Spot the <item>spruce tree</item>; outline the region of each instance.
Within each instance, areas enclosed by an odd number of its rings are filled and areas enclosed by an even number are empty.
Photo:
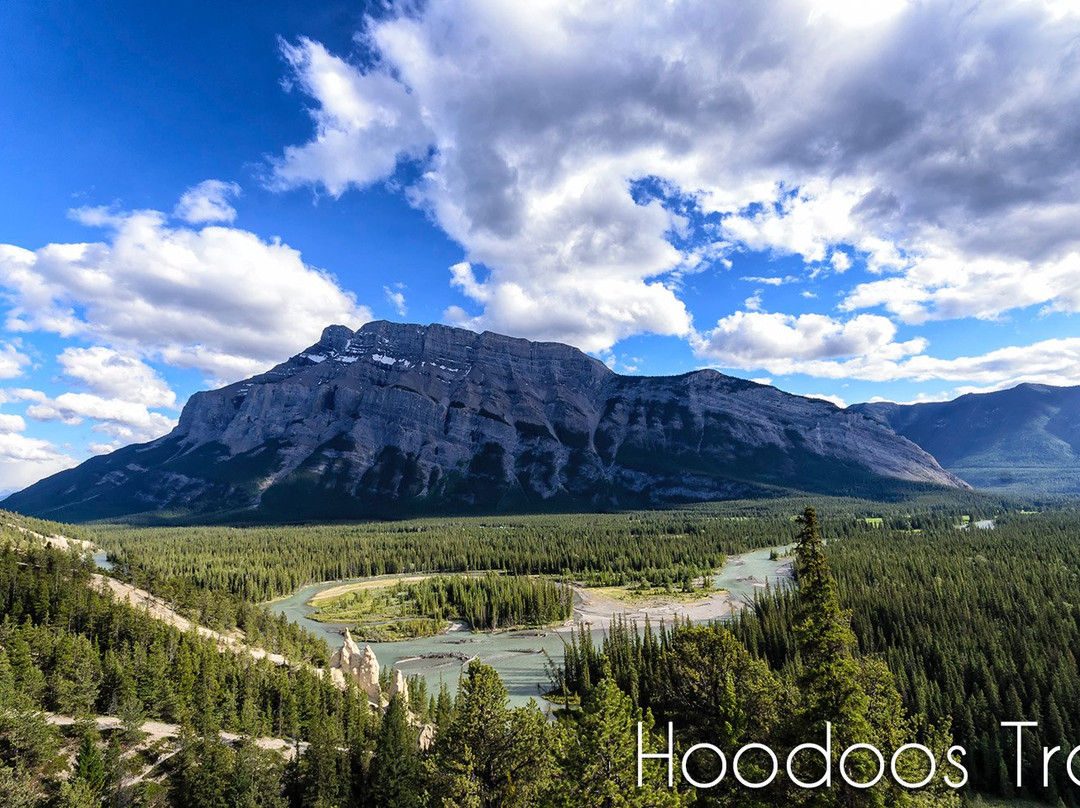
[[[446,731],[436,738],[432,769],[441,796],[447,804],[458,805],[475,804],[485,806],[531,806],[537,804],[540,795],[548,786],[552,771],[551,728],[533,700],[528,707],[508,710],[508,693],[497,672],[489,666],[473,662],[461,684],[453,716]]]
[[[101,796],[105,788],[107,773],[105,762],[98,747],[94,732],[88,732],[84,735],[75,760],[73,777],[85,784],[87,790],[97,798]]]
[[[652,717],[633,707],[631,699],[610,679],[603,679],[596,685],[578,713],[562,721],[559,726],[557,760],[561,776],[553,785],[550,801],[555,808],[576,808],[583,805],[592,808],[677,808],[687,803],[687,797],[667,786],[665,766],[645,767],[643,788],[637,787],[637,723],[641,721],[645,752],[656,752],[663,744],[654,736]]]
[[[399,693],[391,699],[384,716],[375,746],[366,785],[366,802],[378,808],[420,808],[423,804],[418,741],[416,734],[408,723],[406,706]]]

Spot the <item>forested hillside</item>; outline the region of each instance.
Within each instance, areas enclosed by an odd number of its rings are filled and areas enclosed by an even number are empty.
[[[830,499],[824,523],[791,503],[741,503],[690,510],[599,516],[592,536],[584,517],[566,520],[567,534],[590,537],[576,563],[581,574],[631,576],[657,565],[689,570],[721,562],[727,550],[797,541],[798,589],[763,592],[735,624],[650,626],[644,633],[617,623],[601,647],[575,632],[564,659],[553,659],[552,695],[562,713],[551,722],[539,707],[510,709],[498,673],[478,660],[467,668],[458,691],[427,692],[422,680],[412,681],[407,705],[396,699],[375,710],[352,688],[342,691],[316,671],[327,662],[326,646],[243,599],[234,539],[246,550],[263,541],[258,587],[307,581],[314,572],[370,555],[374,572],[401,547],[417,568],[480,569],[495,562],[535,573],[564,569],[558,517],[410,522],[321,528],[144,530],[84,528],[83,538],[112,546],[119,575],[135,577],[199,621],[246,633],[289,657],[285,666],[224,650],[212,641],[182,632],[100,591],[92,564],[78,554],[45,547],[31,535],[5,526],[0,543],[0,793],[19,794],[18,806],[339,806],[575,806],[942,805],[980,793],[1012,798],[1013,735],[997,726],[1001,720],[1039,720],[1040,728],[1024,737],[1026,784],[1019,797],[1080,805],[1060,755],[1051,766],[1049,788],[1041,788],[1041,745],[1071,747],[1080,735],[1080,669],[1073,649],[1080,647],[1080,522],[1075,511],[1024,513],[1005,503],[967,495],[960,502],[931,499],[894,505]],[[872,790],[795,788],[783,769],[788,752],[801,743],[823,743],[826,721],[833,723],[833,764],[850,743],[870,743],[888,755],[904,744],[925,743],[939,765],[927,788],[900,787],[889,771]],[[713,788],[693,788],[676,772],[677,789],[666,787],[664,763],[645,763],[646,788],[636,788],[636,721],[644,720],[646,749],[663,750],[667,721],[673,723],[676,751],[707,741],[727,752],[728,775]],[[748,789],[731,776],[732,753],[753,740],[777,751],[780,773],[765,789]],[[961,774],[945,754],[951,745],[964,746],[968,784],[956,792],[943,779]],[[751,750],[739,769],[751,781],[769,778],[768,758]],[[698,753],[686,770],[699,783],[719,775],[715,758]],[[856,751],[844,764],[852,778],[873,779],[873,756]],[[927,772],[919,753],[908,753],[898,763],[900,777],[915,783]],[[796,763],[795,774],[808,782],[820,776],[820,764],[809,754]],[[435,727],[435,742],[424,751],[417,742],[422,722]],[[168,735],[144,737],[151,718],[173,728]],[[57,728],[41,712],[72,716],[77,724]],[[117,715],[116,728],[99,728],[92,718]],[[620,543],[629,549],[631,562],[615,561]],[[38,524],[34,532],[66,532],[66,527]],[[307,575],[288,566],[306,557]]]
[[[1009,389],[961,396],[951,401],[904,404],[881,402],[854,405],[848,410],[861,413],[888,426],[928,451],[945,467],[977,488],[1027,495],[1055,493],[1076,496],[1080,487],[1080,387],[1061,387],[1039,384],[1022,384]]]
[[[642,578],[662,582],[698,576],[721,565],[727,555],[790,542],[797,532],[792,520],[808,500],[794,497],[771,500],[745,500],[664,510],[614,513],[473,517],[275,527],[136,527],[106,524],[93,526],[95,540],[117,558],[122,574],[153,589],[229,592],[245,600],[264,600],[284,595],[309,582],[408,572],[462,572],[496,570],[519,574],[571,575],[610,585]],[[950,527],[965,513],[985,518],[1015,504],[997,496],[966,491],[923,496],[893,505],[843,498],[816,498],[832,531],[850,532],[867,514],[914,513],[918,525]]]

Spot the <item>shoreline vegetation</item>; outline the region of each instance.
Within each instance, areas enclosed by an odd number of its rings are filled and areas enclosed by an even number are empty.
[[[584,624],[604,627],[617,618],[641,624],[679,621],[704,622],[732,617],[750,602],[734,598],[726,589],[716,587],[713,582],[722,567],[696,579],[683,581],[678,587],[671,584],[655,585],[645,579],[618,585],[592,586],[579,582],[536,576],[522,578],[495,571],[453,574],[430,573],[401,576],[378,576],[356,581],[336,583],[311,595],[305,603],[316,610],[307,617],[321,623],[349,628],[355,639],[365,642],[392,642],[466,630],[489,632],[537,630],[566,630]],[[478,620],[470,620],[461,598],[445,597],[468,588],[474,614],[478,599],[489,598],[494,587],[501,588],[507,611],[492,615],[489,602]],[[792,578],[791,562],[777,568],[776,577],[786,581]],[[742,554],[725,559],[723,564],[737,567],[745,562]],[[784,554],[773,548],[770,558],[777,559]],[[545,599],[543,604],[536,602],[541,593]],[[763,580],[754,586],[766,587]]]
[[[463,623],[479,631],[524,628],[544,628],[566,622],[572,614],[572,592],[562,584],[548,578],[510,576],[493,572],[472,574],[446,575],[422,575],[386,580],[377,579],[336,586],[315,594],[308,602],[317,609],[311,618],[320,622],[348,626],[358,641],[383,642],[429,636],[446,632]]]

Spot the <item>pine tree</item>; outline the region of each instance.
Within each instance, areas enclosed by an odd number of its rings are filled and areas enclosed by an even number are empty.
[[[39,707],[46,687],[45,677],[39,667],[34,662],[29,644],[23,636],[24,632],[22,628],[11,637],[9,659],[12,670],[16,702],[27,707]],[[26,634],[32,628],[28,624]]]
[[[249,739],[243,739],[235,751],[234,765],[228,791],[228,805],[232,808],[284,808],[285,801],[282,791],[282,774],[283,766],[278,752],[262,750]]]
[[[107,777],[107,769],[93,732],[87,732],[84,736],[75,760],[73,777],[85,784],[88,791],[97,799],[101,796],[105,788]]]
[[[233,772],[233,753],[225,744],[216,739],[201,739],[184,730],[179,741],[181,747],[176,757],[178,761],[175,772],[169,781],[171,798],[175,808],[229,808],[229,786]]]
[[[70,715],[83,716],[93,714],[101,680],[101,673],[98,653],[87,637],[80,635],[73,636],[65,634],[59,640],[56,647],[52,678],[53,700],[58,711]]]
[[[367,802],[379,808],[420,808],[423,804],[418,741],[415,733],[408,724],[406,707],[400,695],[395,695],[391,700],[383,717],[370,766],[365,791]]]
[[[686,804],[687,798],[667,786],[665,767],[658,767],[653,771],[645,770],[645,785],[639,789],[636,782],[637,724],[641,720],[645,752],[657,751],[661,744],[653,735],[652,715],[642,716],[641,710],[634,708],[630,699],[611,679],[603,679],[595,687],[579,712],[559,725],[557,760],[561,775],[552,791],[551,804],[557,808],[576,808],[583,805],[592,808],[676,808]]]
[[[343,805],[350,791],[350,780],[346,757],[339,748],[339,739],[332,736],[325,720],[314,722],[310,734],[311,739],[308,748],[299,759],[296,774],[293,804],[305,808],[326,808]]]
[[[58,808],[100,808],[100,797],[83,781],[76,778],[72,778],[61,785],[56,804]],[[0,775],[0,793],[4,793],[6,798],[15,798],[19,796],[15,787],[7,790],[2,775]],[[18,808],[22,805],[28,806],[35,803],[21,803],[16,799],[12,802],[6,802],[5,805],[14,808]],[[29,794],[24,793],[20,795],[25,799]]]
[[[432,769],[442,798],[450,805],[476,804],[486,806],[533,806],[548,786],[552,772],[551,728],[533,700],[528,708],[507,709],[508,693],[494,668],[473,661],[461,684],[453,716],[446,731],[436,738]]]
[[[796,550],[799,610],[795,631],[801,665],[798,677],[803,702],[796,718],[796,728],[805,737],[809,730],[824,730],[825,721],[832,723],[833,788],[791,793],[790,802],[805,801],[817,808],[828,808],[833,805],[867,808],[874,806],[957,805],[958,797],[943,787],[917,792],[906,791],[886,777],[876,786],[866,790],[850,788],[839,775],[839,756],[853,743],[868,743],[888,754],[914,737],[891,673],[881,661],[860,659],[856,655],[856,638],[851,626],[851,612],[842,609],[826,556],[814,507],[807,507],[798,521],[800,528]],[[878,762],[868,754],[851,754],[844,768],[855,782],[867,782],[877,774]],[[934,744],[942,754],[948,745],[947,731],[934,734]],[[816,768],[798,774],[803,781],[814,781],[820,772]]]
[[[0,709],[5,708],[12,704],[15,696],[15,679],[14,672],[10,663],[6,649],[0,645]]]

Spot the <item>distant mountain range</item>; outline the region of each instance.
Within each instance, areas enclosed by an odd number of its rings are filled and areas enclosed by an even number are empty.
[[[1020,494],[1080,494],[1080,387],[1056,387],[1032,384],[1023,384],[1011,389],[983,394],[969,394],[947,402],[904,405],[879,403],[853,405],[847,411],[860,412],[897,432],[928,451],[947,469],[976,487]]]
[[[877,497],[923,488],[967,486],[922,449],[894,432],[881,412],[860,413],[707,370],[671,377],[621,376],[574,348],[436,325],[420,326],[378,321],[354,331],[341,325],[327,327],[318,343],[265,373],[221,389],[192,395],[172,433],[150,443],[125,447],[47,478],[7,498],[2,506],[27,514],[71,521],[128,516],[148,512],[180,518],[308,519],[513,510],[635,507],[775,494],[787,490]]]

